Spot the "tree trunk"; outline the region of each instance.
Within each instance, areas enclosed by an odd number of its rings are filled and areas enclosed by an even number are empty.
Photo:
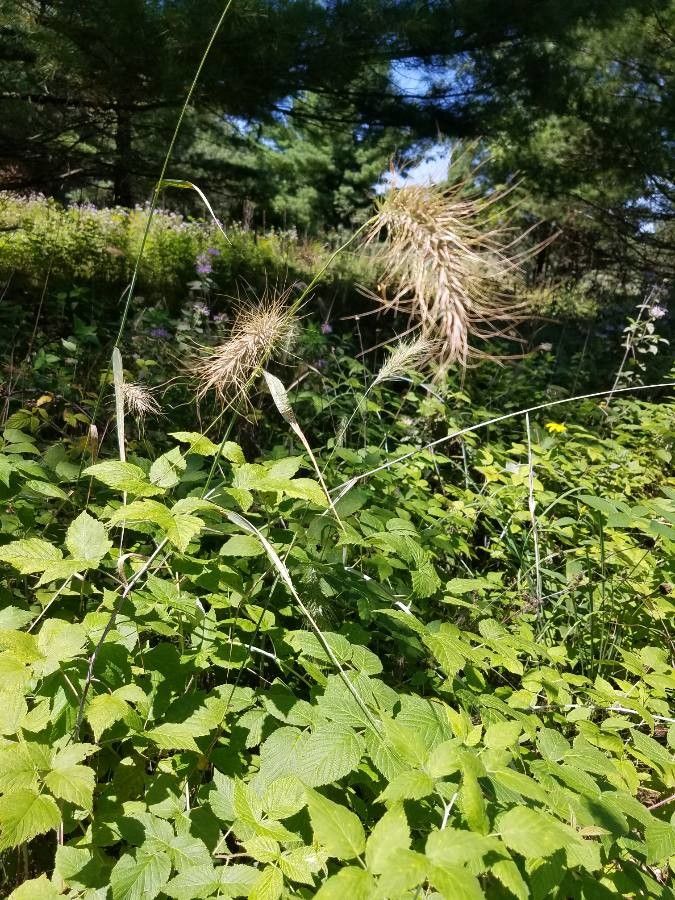
[[[132,139],[131,116],[128,110],[118,109],[115,136],[115,156],[113,184],[114,203],[121,206],[129,207],[133,205],[133,190],[131,169],[132,165]]]

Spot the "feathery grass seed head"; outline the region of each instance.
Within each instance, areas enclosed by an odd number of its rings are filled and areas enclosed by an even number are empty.
[[[153,394],[152,389],[144,385],[132,382],[124,382],[122,385],[122,393],[125,406],[128,412],[139,420],[141,420],[147,415],[158,415],[162,412],[160,406]]]
[[[516,321],[524,306],[511,300],[508,289],[523,262],[540,247],[516,249],[525,236],[516,234],[496,216],[496,205],[508,196],[510,188],[484,198],[468,189],[470,178],[456,184],[431,186],[412,185],[389,189],[379,201],[366,242],[375,248],[375,257],[382,267],[380,295],[374,297],[386,308],[408,313],[411,320],[418,323],[423,335],[438,342],[437,355],[441,363],[459,362],[464,366],[470,356],[480,355],[470,344],[470,338],[484,339],[505,335],[503,323]]]
[[[433,356],[437,348],[437,342],[421,336],[409,341],[401,341],[391,349],[388,357],[379,370],[374,382],[376,384],[389,379],[398,377],[413,369],[419,368]]]
[[[200,399],[213,390],[221,403],[246,393],[252,379],[263,369],[270,359],[290,350],[296,334],[296,321],[293,309],[286,304],[286,294],[276,295],[267,294],[258,303],[243,308],[236,317],[229,336],[225,342],[208,351],[191,365],[191,371],[198,379],[197,393]]]

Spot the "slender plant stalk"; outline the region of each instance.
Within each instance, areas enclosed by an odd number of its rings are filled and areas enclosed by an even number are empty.
[[[379,726],[365,703],[351,682],[311,613],[298,594],[288,571],[286,567],[271,544],[261,532],[247,519],[237,513],[225,511],[228,518],[235,524],[258,539],[295,601],[298,607],[311,626],[328,657],[335,667],[341,679],[363,712],[371,726],[379,733]]]
[[[536,504],[534,494],[534,470],[530,420],[529,411],[525,415],[528,446],[528,506],[533,536],[535,571],[535,595],[537,607],[537,616],[541,617],[542,597],[542,582],[538,526],[536,514]]]
[[[84,713],[86,701],[93,678],[96,661],[101,648],[108,635],[113,628],[118,614],[124,601],[131,592],[137,583],[147,572],[154,561],[166,545],[168,540],[164,538],[143,565],[126,584],[123,590],[115,602],[111,614],[89,659],[88,669],[79,704],[73,732],[78,739]]]
[[[491,418],[459,430],[428,443],[419,448],[407,452],[372,469],[360,474],[337,486],[333,491],[340,491],[338,499],[344,496],[358,483],[375,474],[388,469],[395,465],[456,438],[503,421],[519,416],[560,405],[577,401],[607,396],[611,393],[622,393],[675,387],[675,382],[664,382],[647,385],[637,385],[624,388],[605,390],[547,402]]]
[[[617,391],[628,357],[633,347],[633,340],[634,332],[626,335],[625,351],[618,369],[612,389],[609,393],[607,403],[609,404],[613,396]],[[645,300],[640,306],[638,317],[635,321],[635,325],[639,324],[642,318],[643,313],[652,299],[656,290],[654,286]]]

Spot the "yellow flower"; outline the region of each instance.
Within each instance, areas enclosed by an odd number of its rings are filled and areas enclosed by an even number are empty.
[[[551,433],[565,433],[567,429],[565,425],[561,423],[553,422],[549,422],[545,424],[545,428]]]

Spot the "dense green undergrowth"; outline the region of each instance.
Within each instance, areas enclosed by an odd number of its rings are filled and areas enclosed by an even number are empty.
[[[46,402],[15,411],[6,424],[0,458],[2,591],[0,595],[0,836],[5,882],[14,897],[209,898],[221,897],[418,898],[671,897],[675,723],[672,712],[675,519],[671,400],[588,400],[519,417],[422,449],[425,445],[498,414],[451,385],[376,384],[364,391],[364,366],[345,357],[332,360],[321,383],[315,366],[289,395],[332,493],[330,505],[306,454],[268,400],[256,399],[248,422],[265,454],[210,432],[176,431],[167,422],[142,434],[127,424],[126,462],[114,457],[112,432],[100,446],[75,435],[88,421],[71,421],[71,436],[58,439]],[[508,403],[536,393],[527,377]]]
[[[302,241],[295,231],[258,233],[236,224],[229,224],[226,235],[212,220],[195,219],[167,210],[154,211],[147,235],[149,208],[98,208],[90,203],[63,205],[40,195],[26,197],[0,192],[0,282],[3,286],[3,304],[0,313],[0,324],[7,329],[7,343],[16,342],[16,353],[21,354],[34,327],[47,339],[66,337],[93,324],[99,342],[105,345],[116,334],[121,306],[138,258],[137,291],[131,311],[138,316],[154,305],[164,310],[160,320],[179,317],[188,295],[198,302],[206,297],[215,314],[230,312],[241,289],[261,291],[266,285],[310,280],[326,261],[331,248],[323,241]],[[346,257],[323,279],[330,303],[347,292],[353,296],[352,281],[362,279],[359,262]],[[159,324],[149,319],[148,327]]]

